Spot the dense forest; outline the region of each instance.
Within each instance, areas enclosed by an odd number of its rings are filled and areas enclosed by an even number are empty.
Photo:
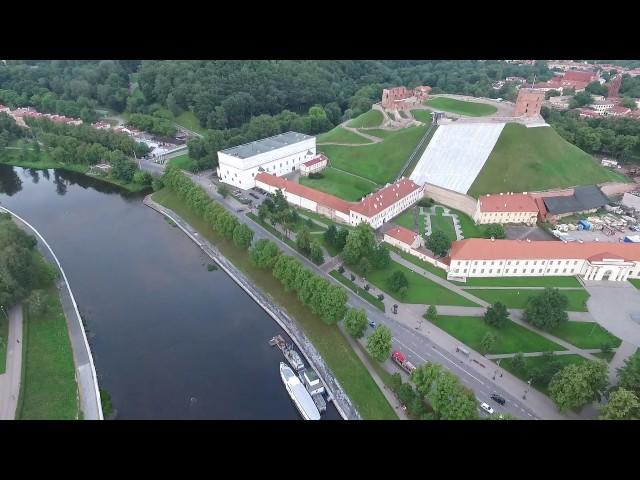
[[[618,117],[607,117],[588,119],[579,118],[575,112],[569,111],[558,111],[543,107],[541,112],[546,121],[555,128],[558,133],[568,141],[574,144],[588,153],[608,155],[624,161],[640,161],[640,121],[635,119]]]
[[[37,243],[34,237],[25,233],[14,224],[9,214],[0,212],[0,305],[4,306],[5,310],[28,297],[32,290],[50,287],[57,276],[57,272],[52,266],[45,262],[37,252],[36,247]]]

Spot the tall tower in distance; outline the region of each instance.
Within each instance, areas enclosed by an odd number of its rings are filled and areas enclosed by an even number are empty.
[[[619,90],[621,85],[622,75],[618,74],[609,80],[609,82],[605,85],[608,90],[608,98],[615,97],[619,97]]]
[[[520,88],[515,104],[514,117],[534,117],[540,114],[540,111],[545,94],[543,91],[526,88]]]

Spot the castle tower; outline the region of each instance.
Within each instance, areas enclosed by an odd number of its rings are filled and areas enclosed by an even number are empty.
[[[615,97],[619,97],[619,91],[621,84],[622,76],[619,74],[611,78],[609,82],[605,85],[608,90],[608,98]]]
[[[515,104],[514,117],[534,117],[540,114],[540,111],[545,94],[543,91],[526,88],[520,88]]]

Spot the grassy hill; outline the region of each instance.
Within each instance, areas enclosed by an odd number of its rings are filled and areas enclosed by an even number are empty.
[[[355,145],[372,143],[368,139],[350,131],[344,129],[338,126],[328,132],[318,135],[316,139],[317,144],[326,143],[338,143],[351,144]]]
[[[595,162],[591,156],[565,140],[551,127],[528,128],[517,123],[509,123],[505,127],[483,168],[469,190],[469,195],[476,197],[481,194],[511,191],[517,192],[542,190],[580,185],[588,185],[610,181],[628,181],[625,177],[618,173],[604,168]]]
[[[431,123],[432,119],[432,113],[426,110],[415,109],[410,111],[412,112],[411,113],[414,118],[419,121],[426,123]]]
[[[376,110],[370,110],[362,114],[351,121],[348,125],[349,127],[358,128],[362,128],[377,127],[382,123],[383,119],[383,115],[380,111]]]
[[[393,180],[427,129],[427,126],[414,127],[416,126],[400,130],[386,137],[382,142],[374,144],[354,147],[333,145],[323,146],[319,149],[329,157],[332,166],[369,179],[382,185]]]
[[[438,97],[427,100],[425,104],[435,109],[453,113],[456,114],[476,117],[490,115],[497,111],[496,107],[488,104],[464,101],[445,97]]]
[[[311,179],[307,177],[300,177],[299,183],[349,201],[357,201],[369,193],[378,189],[379,187],[376,183],[350,175],[330,167],[322,171],[324,178],[318,179]]]

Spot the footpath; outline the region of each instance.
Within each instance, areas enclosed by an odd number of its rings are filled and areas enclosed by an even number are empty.
[[[6,365],[5,372],[0,375],[0,420],[11,420],[15,419],[21,383],[22,361],[23,329],[23,316],[22,305],[20,304],[13,307],[8,311],[9,331],[7,340],[6,359]]]

